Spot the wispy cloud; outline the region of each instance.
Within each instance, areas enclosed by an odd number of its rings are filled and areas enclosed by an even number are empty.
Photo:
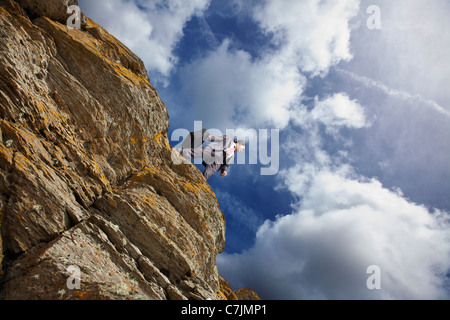
[[[340,68],[335,68],[336,71],[362,84],[366,87],[373,89],[379,90],[385,94],[408,101],[412,101],[417,102],[434,110],[445,116],[450,117],[450,111],[439,105],[439,104],[432,100],[425,99],[422,95],[418,94],[414,94],[404,91],[391,88],[382,82],[368,78]]]
[[[202,36],[207,42],[211,48],[217,48],[220,44],[211,28],[206,19],[204,15],[200,15],[196,18],[198,22],[201,27]]]
[[[227,217],[233,219],[233,225],[241,230],[247,231],[253,234],[255,234],[259,227],[263,224],[264,220],[252,209],[250,208],[248,203],[246,203],[236,196],[226,191],[222,191],[218,190],[217,193],[219,202],[221,206],[221,209]]]

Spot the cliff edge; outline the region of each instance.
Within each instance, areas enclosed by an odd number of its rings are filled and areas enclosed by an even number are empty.
[[[156,91],[151,85],[143,62],[127,48],[90,19],[85,18],[82,29],[69,29],[64,23],[64,11],[74,0],[36,1],[26,0],[0,0],[0,233],[0,299],[225,299],[224,287],[215,262],[216,255],[225,249],[225,220],[214,193],[196,167],[189,164],[173,165],[167,137],[169,118],[167,110]]]

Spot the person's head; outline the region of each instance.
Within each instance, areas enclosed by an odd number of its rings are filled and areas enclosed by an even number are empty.
[[[245,150],[246,146],[245,147],[245,142],[241,141],[237,141],[236,146],[236,151],[239,152],[243,152]]]

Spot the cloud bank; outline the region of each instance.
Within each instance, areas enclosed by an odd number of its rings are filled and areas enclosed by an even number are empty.
[[[322,1],[314,0],[291,2],[288,7],[281,1],[248,2],[239,6],[241,12],[249,15],[258,25],[263,33],[270,34],[270,42],[266,45],[274,47],[256,58],[244,50],[234,48],[231,39],[225,39],[218,47],[192,62],[181,70],[181,81],[184,85],[183,92],[191,104],[195,106],[198,117],[206,117],[210,127],[230,127],[243,125],[257,127],[271,126],[281,129],[287,127],[301,102],[303,92],[307,82],[307,77],[325,74],[331,66],[352,57],[349,46],[351,27],[349,20],[357,14],[359,2],[354,0],[338,1]]]
[[[265,32],[273,33],[277,41],[283,45],[283,49],[297,62],[302,71],[316,75],[326,73],[330,66],[337,64],[342,60],[350,60],[352,56],[350,49],[350,39],[351,27],[349,22],[359,11],[359,0],[331,1],[312,0],[291,2],[287,6],[283,1],[271,0],[256,3],[253,16]]]
[[[369,180],[357,177],[348,168],[309,170],[299,167],[294,167],[284,172],[285,186],[303,200],[294,206],[293,213],[264,223],[258,230],[254,247],[240,254],[220,255],[217,260],[221,274],[237,287],[253,287],[264,299],[448,299],[448,280],[447,273],[450,268],[450,225],[446,214],[439,211],[429,212],[427,208],[404,199],[399,191],[385,189],[377,179]],[[379,265],[381,272],[381,290],[369,290],[365,284],[370,275],[365,272],[370,265]]]
[[[216,257],[220,272],[235,287],[252,287],[265,299],[448,299],[450,283],[448,275],[450,268],[450,215],[444,211],[428,208],[408,200],[399,188],[386,189],[377,178],[370,179],[360,175],[348,164],[350,160],[340,132],[344,129],[356,131],[370,126],[365,107],[344,93],[337,93],[320,99],[316,97],[310,109],[304,106],[295,111],[294,122],[303,129],[301,133],[294,133],[283,147],[284,152],[292,158],[295,164],[279,174],[280,185],[276,189],[287,189],[297,201],[293,204],[291,213],[264,222],[257,231],[254,247],[239,254],[223,254]],[[366,286],[368,266],[379,266],[381,273],[381,290],[371,290]],[[334,154],[329,154],[323,146],[326,139],[339,144],[340,149]],[[328,139],[324,133],[330,133]]]
[[[233,49],[229,40],[225,40],[215,51],[210,52],[204,57],[185,67],[181,72],[184,93],[195,107],[197,113],[209,127],[221,128],[225,127],[232,128],[240,125],[260,127],[267,125],[283,128],[287,126],[290,119],[289,111],[300,96],[305,82],[304,77],[291,66],[286,65],[282,58],[278,56],[268,56],[256,61],[252,59],[251,55],[243,50]]]

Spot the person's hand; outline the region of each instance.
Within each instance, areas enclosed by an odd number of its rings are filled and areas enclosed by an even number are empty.
[[[225,172],[221,173],[221,177],[226,177],[227,175],[227,171],[223,171]]]

